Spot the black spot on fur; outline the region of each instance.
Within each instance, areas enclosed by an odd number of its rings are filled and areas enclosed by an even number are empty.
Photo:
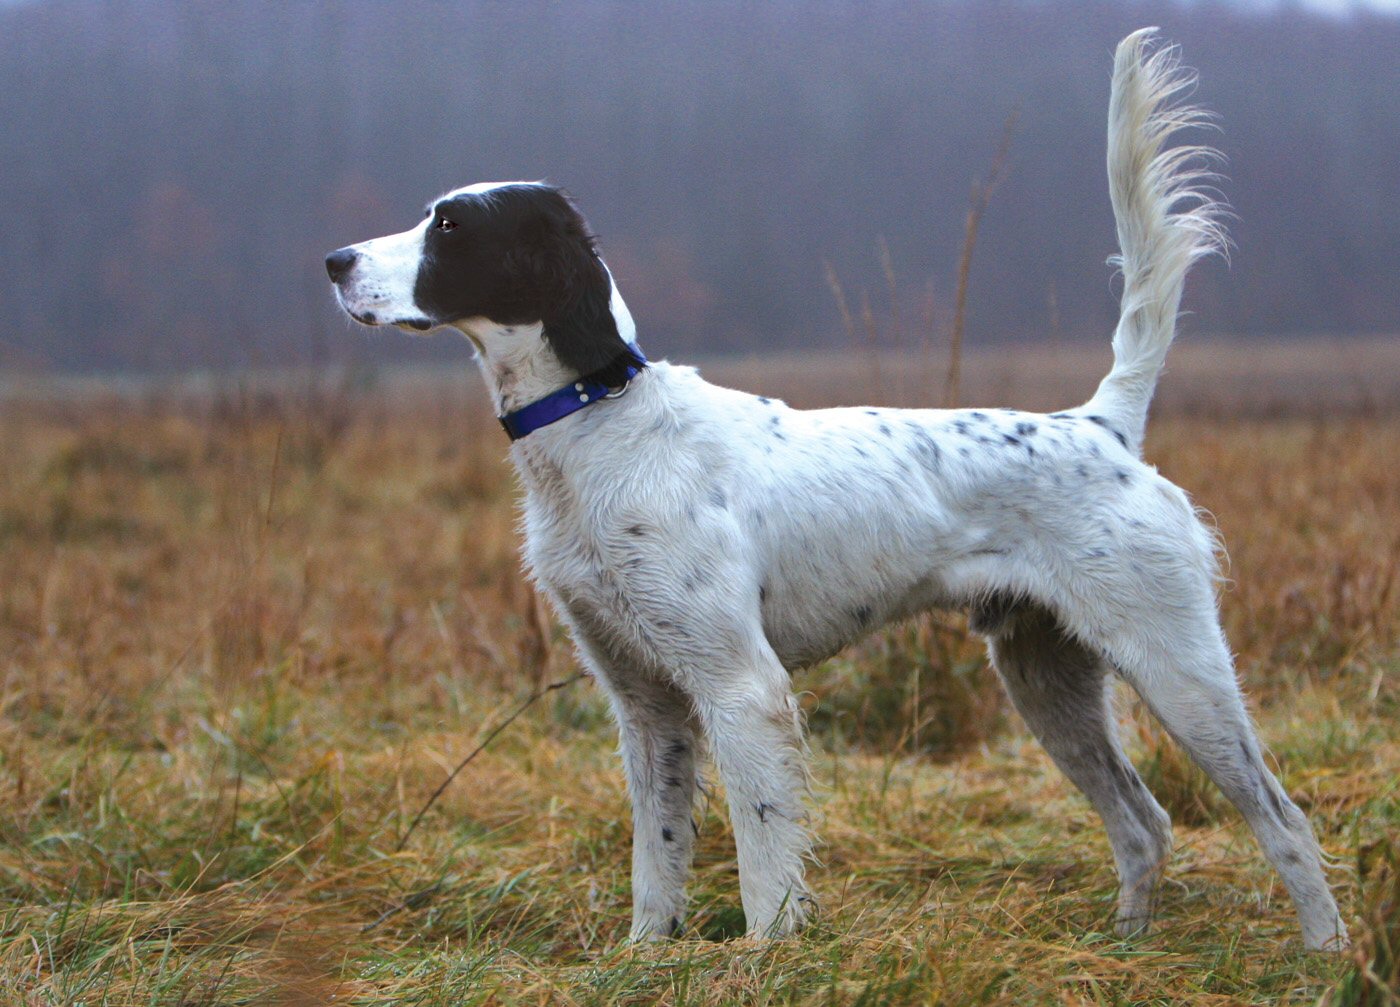
[[[1003,434],[1003,439],[1005,443],[1015,446],[1022,443],[1019,438],[1011,434]]]
[[[1126,485],[1131,482],[1131,475],[1128,470],[1122,469],[1116,469],[1115,475],[1119,483]]]
[[[880,433],[884,436],[888,437],[892,435],[892,432],[890,428],[887,424],[881,423],[878,427]]]
[[[760,605],[766,603],[767,589],[765,585],[760,585],[758,590]]]
[[[853,611],[852,615],[859,627],[863,629],[869,626],[873,617],[873,610],[868,606],[860,606]]]
[[[772,400],[766,397],[760,396],[758,399],[759,402],[764,405],[771,405]]]
[[[969,414],[974,419],[980,422],[986,421],[988,417],[985,413],[979,411],[975,411]]]
[[[854,449],[859,456],[863,458],[869,458],[868,453],[862,448],[857,445]]]
[[[756,809],[760,822],[766,822],[767,815],[775,810],[772,805],[762,802],[756,804]]]
[[[1035,434],[1038,428],[1035,423],[1027,422],[1018,422],[1015,428],[1015,432],[1022,437],[1028,437]]]
[[[640,525],[630,525],[626,530],[628,534],[635,536],[641,536],[645,533],[645,529]]]
[[[1129,446],[1125,436],[1108,422],[1104,417],[1096,415],[1087,416],[1088,420],[1106,430],[1114,436],[1125,449]]]
[[[872,409],[865,410],[866,415],[872,416],[876,416],[880,415],[878,410]]]
[[[674,836],[672,832],[669,828],[662,828],[662,837],[664,842],[674,842]]]

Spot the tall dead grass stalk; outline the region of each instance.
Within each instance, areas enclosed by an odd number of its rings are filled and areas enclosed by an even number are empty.
[[[976,180],[972,183],[957,276],[953,319],[950,335],[948,369],[945,383],[944,404],[946,408],[956,408],[959,401],[967,299],[972,259],[982,218],[996,189],[1004,178],[1014,131],[1019,115],[1019,108],[1013,108],[1006,118],[999,143],[985,178]]]

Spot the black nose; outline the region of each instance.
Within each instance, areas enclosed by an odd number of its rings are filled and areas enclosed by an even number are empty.
[[[342,281],[354,265],[357,259],[357,253],[351,248],[342,248],[328,254],[325,260],[328,275],[332,282],[337,283]]]

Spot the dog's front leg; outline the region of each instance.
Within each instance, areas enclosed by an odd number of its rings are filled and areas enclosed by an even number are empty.
[[[737,848],[741,895],[750,936],[783,936],[797,929],[812,904],[803,876],[804,860],[810,848],[804,802],[807,780],[799,709],[789,687],[787,673],[768,648],[738,668],[685,683],[699,715],[726,791]]]
[[[673,685],[647,677],[644,673],[591,660],[608,695],[619,727],[620,747],[632,807],[633,825],[632,881],[633,905],[631,940],[647,940],[675,935],[681,928],[687,904],[686,886],[692,863],[694,843],[692,808],[696,779],[696,738],[689,700]]]

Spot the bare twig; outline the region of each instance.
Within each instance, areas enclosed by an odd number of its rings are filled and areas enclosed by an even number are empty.
[[[424,816],[460,773],[501,733],[508,727],[532,705],[548,693],[565,688],[586,677],[588,673],[580,672],[566,679],[551,683],[535,691],[501,723],[489,733],[477,747],[459,763],[433,793],[416,815],[396,846],[394,852],[401,852]]]
[[[865,337],[864,342],[864,349],[869,368],[872,387],[871,396],[878,397],[887,394],[884,384],[880,357],[878,329],[869,297],[868,291],[863,289],[861,293],[861,319]]]
[[[890,308],[890,345],[897,360],[902,360],[904,351],[902,323],[899,308],[898,285],[891,252],[887,241],[882,235],[878,241],[877,251],[882,271],[885,279]],[[893,398],[896,405],[907,405],[905,398],[904,366],[896,366],[893,376]]]
[[[989,203],[992,194],[1003,179],[1014,129],[1019,116],[1019,108],[1013,108],[1006,119],[998,147],[985,180],[975,180],[971,188],[970,203],[966,219],[964,241],[959,262],[947,379],[945,386],[945,407],[956,407],[959,394],[966,300],[971,263],[981,219]]]

